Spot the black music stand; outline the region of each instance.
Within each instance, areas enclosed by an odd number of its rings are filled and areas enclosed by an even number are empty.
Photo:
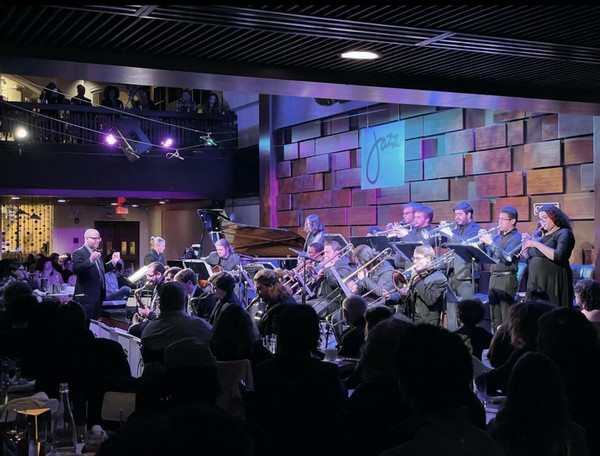
[[[467,263],[471,263],[471,280],[473,292],[475,294],[475,280],[474,276],[475,272],[475,264],[478,260],[482,264],[496,264],[499,262],[493,259],[477,246],[472,245],[445,243],[441,246],[452,250]]]
[[[369,246],[375,250],[381,252],[390,246],[389,239],[385,236],[351,236],[350,239],[350,243],[355,247],[359,245],[365,245]]]
[[[390,242],[389,245],[391,245],[396,253],[400,254],[401,257],[407,262],[412,263],[412,259],[414,251],[417,246],[423,245],[423,241],[413,242],[395,241],[397,242]]]
[[[342,234],[336,233],[328,233],[323,236],[323,242],[330,241],[337,241],[343,249],[348,243],[348,242]]]

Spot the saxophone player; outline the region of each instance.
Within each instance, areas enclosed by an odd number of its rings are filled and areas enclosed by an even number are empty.
[[[485,244],[488,255],[499,262],[493,265],[489,285],[488,295],[491,318],[492,332],[495,332],[499,325],[507,320],[510,306],[514,303],[518,287],[517,275],[519,258],[508,254],[519,246],[522,238],[516,227],[518,212],[514,206],[504,206],[499,210],[498,223],[499,233],[495,236],[486,233],[480,236],[480,241]]]
[[[413,257],[414,265],[405,285],[398,290],[400,297],[404,302],[404,313],[413,318],[415,323],[425,323],[440,326],[446,288],[448,281],[444,273],[434,263],[435,253],[433,248],[428,245],[416,246]],[[389,298],[394,301],[394,294]]]

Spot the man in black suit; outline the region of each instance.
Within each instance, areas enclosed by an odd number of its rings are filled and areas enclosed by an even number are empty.
[[[73,271],[77,278],[74,293],[74,299],[80,303],[86,312],[88,319],[98,319],[102,308],[102,302],[106,296],[106,288],[104,274],[116,269],[116,265],[120,259],[120,252],[113,252],[111,260],[105,264],[102,262],[102,253],[98,249],[101,239],[99,232],[94,229],[87,229],[84,234],[84,245],[73,252],[72,258],[73,262]]]

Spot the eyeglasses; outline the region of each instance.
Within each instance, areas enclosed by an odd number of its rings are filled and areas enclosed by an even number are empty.
[[[145,274],[147,277],[151,277],[150,278],[155,276],[157,274],[155,273],[147,273]]]
[[[543,222],[548,220],[548,217],[546,216],[540,216],[542,217],[538,217],[538,222]]]
[[[508,218],[498,218],[498,222],[509,221],[511,220]]]
[[[87,237],[90,239],[100,241],[103,239],[100,237]]]

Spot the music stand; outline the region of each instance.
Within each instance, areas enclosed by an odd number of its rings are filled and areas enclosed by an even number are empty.
[[[441,246],[455,251],[455,253],[467,263],[471,263],[471,280],[473,292],[475,294],[475,262],[478,261],[482,264],[497,264],[499,261],[492,258],[485,252],[478,247],[470,244],[459,244],[445,243]]]
[[[330,234],[325,234],[323,237],[323,242],[330,241],[337,241],[343,249],[348,243],[348,242],[344,237],[342,234],[336,233],[328,233]]]
[[[390,246],[390,242],[387,236],[354,236],[350,238],[350,243],[355,247],[359,245],[365,245],[369,246],[375,250],[381,252]]]
[[[396,253],[400,254],[400,255],[405,261],[409,263],[413,261],[412,259],[414,251],[417,246],[423,245],[423,241],[411,242],[398,241],[394,242],[390,242],[389,245],[391,245]]]

